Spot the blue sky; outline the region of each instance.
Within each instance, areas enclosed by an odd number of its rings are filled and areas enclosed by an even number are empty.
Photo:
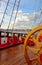
[[[42,0],[21,0],[19,10],[22,10],[24,12],[31,13],[35,11],[40,11],[40,8],[42,8]],[[12,8],[13,4],[15,0],[10,0],[9,6],[11,7],[8,7],[9,11],[10,12]],[[2,10],[6,9],[5,8],[5,4],[6,6],[7,2],[4,2],[5,1],[9,1],[7,0],[3,0],[3,3],[2,1],[1,4],[2,2],[2,7],[3,9]]]
[[[41,10],[40,10],[42,8],[42,0],[21,0],[21,2],[20,2],[19,11],[22,11],[22,13],[27,13],[28,14],[29,13],[30,15],[33,14],[35,12],[35,13],[38,12],[37,16]],[[10,20],[11,12],[12,12],[13,4],[15,0],[10,0],[4,19],[4,20],[3,20],[4,22],[2,23],[2,28],[4,27],[5,28],[4,26],[6,26],[7,25],[8,26],[9,20]],[[8,0],[3,0],[1,2],[0,12],[3,12],[3,13],[0,13],[0,23],[1,23],[2,18],[4,11],[5,10],[7,3]],[[35,25],[38,24],[38,21],[40,22],[40,20],[42,19],[42,16],[39,15],[38,19],[40,17],[40,19],[36,20],[36,23],[34,22],[34,20],[32,21],[32,23],[29,24],[32,24],[34,26],[34,23]],[[14,13],[11,21],[14,21],[14,16],[15,14]],[[16,6],[15,8],[14,11],[16,10]],[[30,17],[32,17],[30,16]],[[17,25],[18,26],[18,24]],[[17,0],[18,1],[18,0]],[[34,16],[34,15],[33,15]],[[25,24],[25,23],[24,23]],[[21,27],[22,27],[22,26]]]
[[[21,0],[20,7],[19,9],[21,9],[25,12],[31,13],[35,11],[40,11],[40,9],[42,6],[42,0]]]

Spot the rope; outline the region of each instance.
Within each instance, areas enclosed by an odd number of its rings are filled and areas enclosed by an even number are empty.
[[[14,20],[14,22],[12,28],[12,32],[13,34],[14,26],[17,16],[20,3],[20,0],[18,2],[16,14]]]
[[[0,24],[0,28],[3,22],[4,17],[8,6],[10,0],[8,0],[5,10],[3,15],[2,20]]]
[[[41,5],[42,1],[42,0],[39,0],[39,4],[40,4],[38,7]],[[40,8],[41,11],[39,16],[42,16],[42,9]],[[41,20],[38,25],[42,24],[42,18]]]
[[[7,30],[8,30],[10,25],[13,13],[16,2],[16,0],[15,0],[12,11],[11,15],[8,26]]]

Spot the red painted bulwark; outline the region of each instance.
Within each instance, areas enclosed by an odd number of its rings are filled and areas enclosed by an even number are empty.
[[[14,44],[16,44],[20,43],[19,39],[17,39],[19,38],[14,35],[13,39],[14,41],[13,40]]]
[[[1,43],[1,36],[0,38],[0,45]]]
[[[39,36],[39,41],[42,41],[42,36]]]
[[[2,38],[0,38],[0,42],[1,42],[1,44],[0,44],[0,49],[5,48],[5,47],[8,47],[12,45],[16,45],[16,44],[22,43],[19,41],[19,39],[14,35],[13,39],[12,37],[7,37],[6,40],[2,43],[1,41],[2,41]],[[5,42],[6,41],[6,42]]]
[[[6,39],[2,44],[2,37],[1,40],[0,49],[3,48],[7,47],[8,46],[7,39],[6,37]]]
[[[29,45],[31,46],[35,44],[32,40],[29,39],[28,42]]]
[[[41,53],[40,58],[41,64],[42,62],[42,55]]]

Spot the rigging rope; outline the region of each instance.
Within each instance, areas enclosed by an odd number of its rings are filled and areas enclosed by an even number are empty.
[[[12,28],[12,35],[13,33],[14,27],[16,19],[18,12],[19,7],[20,3],[20,0],[18,2],[16,14],[14,20],[14,22]]]
[[[37,7],[36,9],[37,5],[37,1],[35,0],[34,9],[35,7],[34,12],[35,13],[34,16],[35,14],[34,21],[35,23],[36,21],[36,11]]]
[[[0,1],[0,8],[1,6],[1,0]]]
[[[41,7],[42,2],[42,0],[39,0],[38,6],[39,7],[37,8]],[[40,14],[39,15],[40,19],[42,15],[42,10],[41,8],[39,10],[41,10]],[[39,26],[42,22],[42,18],[38,24]],[[40,4],[40,5],[39,6],[39,4]]]
[[[8,30],[10,25],[13,13],[15,5],[16,5],[16,1],[18,0],[15,0],[12,11],[11,16],[9,22],[7,29]]]
[[[4,17],[8,6],[10,0],[8,0],[5,10],[3,15],[2,20],[0,24],[0,28],[3,22]]]

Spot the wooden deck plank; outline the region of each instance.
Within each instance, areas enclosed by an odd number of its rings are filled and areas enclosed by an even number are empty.
[[[15,46],[2,50],[0,50],[0,65],[27,65],[24,55],[24,52],[22,44],[20,45]],[[36,65],[35,63],[34,65]],[[32,54],[31,53],[31,55],[32,55]]]

